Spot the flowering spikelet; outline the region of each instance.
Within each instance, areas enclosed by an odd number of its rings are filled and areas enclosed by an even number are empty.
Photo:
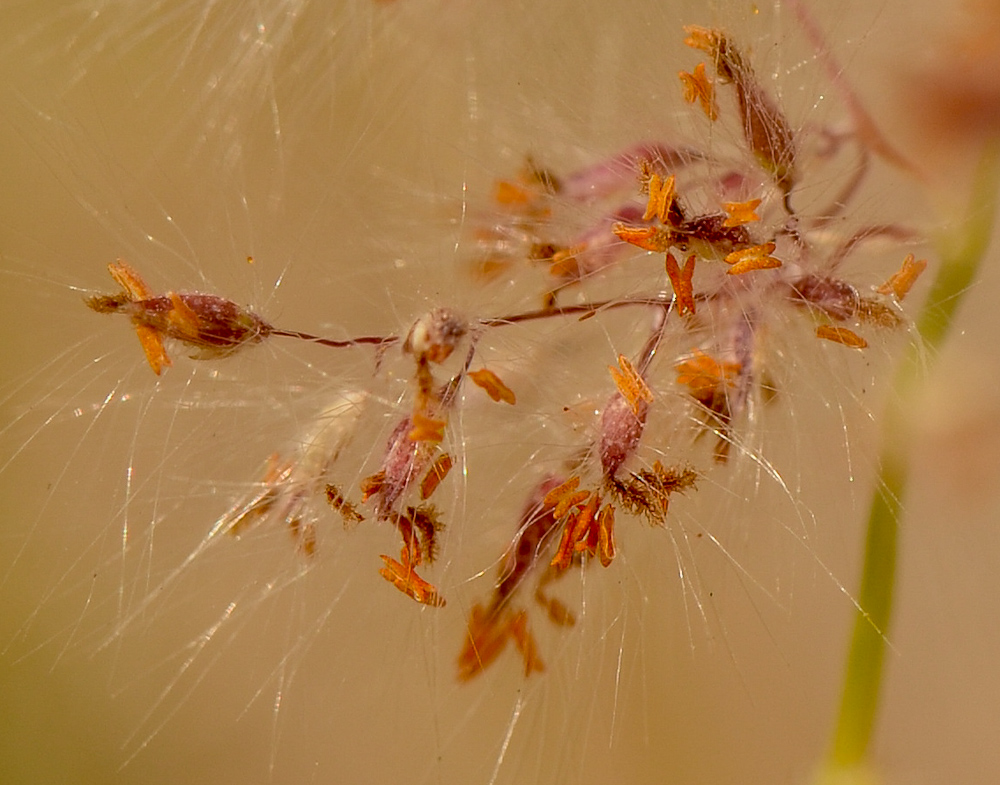
[[[179,341],[196,350],[196,359],[208,359],[230,354],[245,346],[263,341],[274,329],[256,314],[222,297],[198,293],[169,293],[165,295],[155,295],[135,270],[122,260],[108,265],[109,272],[124,291],[115,295],[98,295],[86,299],[87,306],[100,313],[124,313],[131,318],[149,365],[157,375],[172,364],[163,342],[165,338]]]
[[[770,173],[787,197],[795,182],[794,173],[796,154],[792,129],[782,111],[760,85],[749,63],[727,35],[719,30],[687,25],[685,30],[689,35],[685,43],[706,53],[711,57],[720,79],[733,85],[736,93],[745,138],[750,149],[765,170]]]

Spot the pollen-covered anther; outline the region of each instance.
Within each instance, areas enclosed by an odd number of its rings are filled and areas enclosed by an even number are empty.
[[[535,672],[544,672],[545,666],[538,652],[537,643],[529,628],[527,613],[523,609],[512,612],[509,606],[485,607],[476,603],[470,614],[465,645],[458,659],[459,681],[468,681],[480,673],[497,659],[512,638],[521,656],[526,677]]]
[[[514,615],[509,624],[510,635],[514,641],[515,645],[522,657],[525,677],[529,676],[534,672],[544,672],[545,666],[538,653],[538,647],[534,637],[528,627],[527,613],[523,609]]]
[[[621,240],[647,251],[656,252],[666,252],[672,244],[672,233],[665,228],[648,226],[633,226],[619,222],[612,226],[613,233]]]
[[[597,513],[601,500],[596,493],[590,496],[585,505],[569,516],[565,523],[559,546],[549,566],[562,570],[568,568],[572,561],[574,553],[582,551],[587,549],[587,541],[591,526],[596,520]]]
[[[513,406],[516,402],[516,397],[514,392],[493,372],[487,369],[481,369],[469,373],[469,378],[479,387],[485,391],[493,401],[498,402],[503,401]]]
[[[615,508],[608,504],[600,508],[601,500],[595,493],[596,502],[594,506],[595,511],[599,506],[601,511],[590,515],[586,530],[576,533],[576,544],[574,548],[577,552],[600,557],[602,567],[607,567],[615,557],[615,542],[614,538],[615,514]]]
[[[556,520],[561,520],[573,507],[583,503],[590,495],[590,491],[578,491],[580,480],[579,476],[574,476],[563,483],[550,490],[543,499],[543,507],[553,509],[552,517]]]
[[[499,204],[509,206],[523,206],[532,203],[539,195],[524,185],[506,180],[501,180],[496,182],[494,190],[494,199]]]
[[[736,250],[726,256],[725,260],[730,266],[726,272],[732,275],[742,274],[756,270],[776,268],[782,266],[782,261],[770,255],[776,250],[775,242],[768,242],[764,244]]]
[[[477,603],[471,608],[465,644],[458,658],[458,677],[460,681],[467,681],[480,673],[497,659],[506,646],[510,636],[509,620],[504,608],[487,608]]]
[[[817,337],[855,349],[865,349],[868,345],[866,340],[848,328],[824,324],[816,327],[815,333]]]
[[[429,362],[440,363],[447,359],[468,331],[467,320],[449,308],[438,308],[423,316],[413,324],[404,344],[404,351]]]
[[[571,612],[563,602],[556,598],[547,596],[540,584],[536,589],[534,599],[546,612],[547,617],[554,625],[562,627],[570,627],[575,625],[576,621],[575,615]]]
[[[412,420],[412,427],[408,434],[408,439],[413,442],[421,442],[440,443],[444,438],[444,433],[448,421],[432,418],[418,411],[413,413]]]
[[[397,589],[410,597],[418,603],[435,607],[442,607],[447,603],[434,586],[421,578],[416,572],[407,555],[405,547],[401,555],[402,562],[397,561],[386,555],[379,555],[385,566],[379,570],[379,574],[386,580],[393,584]]]
[[[576,280],[582,277],[579,255],[587,250],[587,243],[581,243],[571,247],[558,249],[549,258],[549,272],[553,277],[563,280]]]
[[[691,396],[700,401],[713,398],[718,390],[724,386],[731,386],[741,369],[740,363],[720,362],[703,351],[696,349],[691,357],[674,365],[677,376],[677,383],[688,388]]]
[[[568,568],[572,562],[574,541],[574,533],[576,517],[567,521],[564,526],[558,547],[550,563],[550,567],[560,570],[564,570]]]
[[[684,32],[689,35],[684,41],[685,45],[702,51],[714,58],[717,56],[722,45],[725,40],[724,34],[718,30],[695,25],[688,25],[683,27]]]
[[[722,204],[728,216],[723,223],[724,227],[729,228],[738,226],[760,220],[760,216],[754,211],[761,204],[762,200],[758,198],[742,202],[726,202]]]
[[[618,355],[619,368],[608,365],[608,369],[617,388],[629,405],[633,413],[638,417],[643,408],[642,402],[648,405],[653,402],[653,394],[643,378],[624,355]]]
[[[425,500],[431,496],[450,471],[453,465],[453,460],[449,454],[445,453],[436,459],[434,463],[428,470],[421,482],[420,487],[420,499]]]
[[[899,270],[895,273],[885,282],[875,289],[878,293],[887,296],[892,295],[898,300],[902,301],[927,266],[927,260],[915,260],[914,254],[910,253],[905,257]]]
[[[597,543],[597,554],[602,566],[608,567],[616,554],[616,549],[614,539],[615,509],[611,504],[607,504],[600,511],[597,523],[598,534]]]
[[[689,255],[682,269],[669,251],[665,258],[665,268],[676,296],[679,315],[683,316],[687,313],[695,314],[695,303],[693,289],[693,274],[695,266],[695,254]]]
[[[498,204],[528,213],[540,217],[549,213],[545,197],[559,191],[560,183],[550,172],[538,166],[529,158],[515,180],[500,180],[495,184],[494,199]]]
[[[705,63],[699,63],[693,73],[680,71],[679,76],[684,89],[684,101],[692,104],[698,101],[706,115],[712,121],[717,120],[718,116],[717,104],[715,98],[714,86],[705,73]]]
[[[645,189],[648,194],[648,200],[643,219],[647,221],[655,217],[662,223],[667,223],[669,213],[675,194],[675,178],[673,174],[664,179],[655,172],[650,174],[648,179],[645,183]]]

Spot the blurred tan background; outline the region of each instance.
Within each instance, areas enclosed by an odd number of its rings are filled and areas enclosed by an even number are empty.
[[[528,412],[513,430],[467,428],[469,466],[504,455],[512,480],[459,484],[448,507],[447,562],[437,575],[450,600],[443,611],[416,608],[377,578],[377,554],[395,547],[383,527],[323,531],[319,558],[307,570],[282,532],[257,532],[240,541],[205,539],[213,521],[249,488],[270,452],[287,447],[339,390],[372,388],[370,355],[277,343],[220,363],[193,363],[175,351],[176,367],[157,381],[124,323],[85,310],[81,297],[113,288],[105,265],[122,256],[156,288],[209,290],[250,305],[276,323],[337,338],[401,331],[428,306],[447,301],[473,314],[524,301],[524,288],[483,290],[461,275],[467,233],[497,178],[514,173],[527,153],[562,171],[612,154],[634,142],[698,133],[677,97],[676,70],[694,63],[682,45],[681,24],[723,25],[745,42],[802,129],[843,115],[789,10],[742,3],[563,3],[351,2],[5,3],[0,6],[0,298],[0,501],[0,780],[13,783],[494,782],[803,782],[822,753],[836,703],[889,357],[883,352],[833,367],[808,359],[760,436],[789,491],[746,472],[713,476],[711,492],[675,504],[675,531],[622,530],[620,559],[609,571],[563,581],[556,593],[584,609],[578,627],[563,633],[532,617],[550,672],[524,683],[512,652],[470,686],[455,683],[454,665],[468,608],[487,591],[529,476],[516,434],[535,434],[546,451],[570,444],[569,427]],[[915,416],[923,424],[903,534],[897,613],[875,758],[891,783],[993,783],[1000,774],[996,553],[1000,550],[1000,408],[994,298],[1000,287],[996,264],[988,264],[967,302]],[[892,140],[933,172],[927,191],[892,175],[873,180],[862,207],[938,231],[967,178],[969,140],[957,128],[923,128],[920,81],[964,36],[961,19],[921,23],[921,8],[893,1],[815,10],[848,77]],[[607,336],[556,328],[498,338],[499,349],[544,359],[548,350],[589,355]],[[405,378],[386,381],[351,452],[357,466],[377,452]],[[526,362],[513,370],[540,409],[572,393],[574,378],[539,382]]]

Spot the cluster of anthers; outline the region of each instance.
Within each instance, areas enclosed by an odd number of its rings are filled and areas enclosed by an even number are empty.
[[[694,489],[699,475],[690,465],[642,465],[638,457],[651,408],[661,399],[649,380],[668,322],[690,343],[671,365],[672,385],[706,430],[716,436],[714,462],[725,463],[735,443],[734,422],[746,416],[754,394],[766,393],[770,384],[760,361],[762,297],[786,302],[811,314],[817,337],[859,350],[868,341],[844,323],[890,328],[904,322],[898,307],[926,264],[907,254],[898,272],[867,295],[837,275],[842,261],[870,239],[908,240],[916,234],[895,224],[866,226],[821,252],[813,236],[827,236],[860,184],[876,146],[859,134],[829,134],[819,158],[836,159],[847,142],[855,146],[861,163],[828,205],[804,215],[793,207],[801,170],[799,141],[775,100],[763,88],[744,55],[723,31],[688,26],[686,44],[708,55],[715,77],[708,76],[705,62],[679,75],[686,101],[698,104],[711,124],[720,120],[716,87],[729,84],[734,94],[744,155],[728,157],[696,148],[643,143],[613,158],[560,178],[530,161],[519,179],[498,183],[495,196],[500,217],[477,236],[477,270],[488,278],[504,274],[517,264],[541,265],[550,282],[539,309],[472,321],[445,307],[419,318],[406,336],[371,336],[337,341],[276,327],[225,298],[199,293],[154,294],[129,265],[119,261],[109,267],[123,292],[87,300],[93,310],[129,315],[151,368],[159,375],[171,363],[164,340],[186,344],[201,358],[225,355],[279,335],[330,347],[374,345],[380,354],[396,343],[413,363],[411,406],[391,431],[376,471],[361,480],[358,501],[329,475],[345,440],[327,437],[306,440],[302,455],[271,458],[259,490],[224,515],[221,528],[235,534],[261,519],[282,521],[307,557],[316,549],[314,501],[322,497],[351,526],[371,517],[392,524],[402,540],[399,558],[383,554],[380,575],[418,603],[439,607],[446,603],[439,589],[416,572],[437,559],[442,522],[431,499],[455,462],[447,450],[449,418],[468,379],[497,402],[516,405],[515,393],[489,368],[475,366],[480,337],[489,330],[540,319],[588,318],[609,310],[630,308],[653,315],[645,343],[633,360],[620,353],[609,369],[613,390],[600,411],[594,437],[569,457],[563,472],[540,477],[530,493],[489,601],[473,605],[457,670],[464,681],[483,671],[513,640],[528,674],[545,669],[524,610],[515,600],[531,574],[538,573],[534,596],[555,625],[574,624],[573,614],[545,588],[572,565],[596,560],[606,567],[616,558],[615,523],[618,511],[664,525],[673,493]],[[651,294],[560,304],[561,292],[635,256],[634,247],[664,258],[664,274]],[[572,236],[559,219],[558,210],[606,204],[611,207],[581,235]],[[443,382],[434,375],[462,344],[468,344],[464,360]],[[360,407],[362,395],[345,395],[324,414]]]

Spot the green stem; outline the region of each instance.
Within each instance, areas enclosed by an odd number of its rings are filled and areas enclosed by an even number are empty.
[[[909,471],[910,430],[907,413],[930,360],[936,356],[948,332],[962,298],[968,290],[987,251],[997,210],[1000,184],[1000,140],[990,140],[984,150],[973,185],[972,199],[964,221],[953,235],[959,242],[943,243],[941,265],[917,322],[921,343],[911,347],[898,370],[884,423],[878,482],[869,513],[861,586],[857,598],[859,606],[850,643],[838,718],[827,760],[819,778],[821,782],[861,783],[874,780],[868,764],[868,751],[877,714],[886,644],[892,609],[898,545],[898,524]]]

